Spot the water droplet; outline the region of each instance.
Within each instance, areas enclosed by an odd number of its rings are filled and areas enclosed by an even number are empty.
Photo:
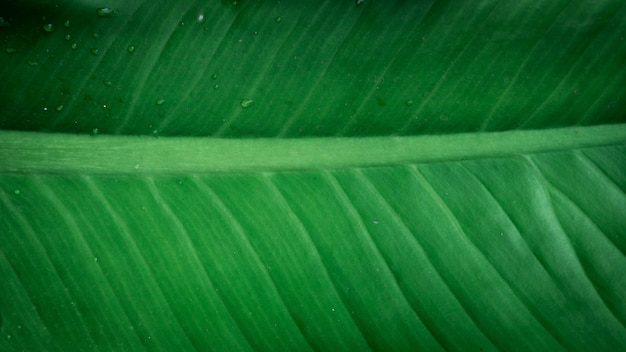
[[[20,195],[21,193],[22,192],[18,189],[15,189],[14,192],[15,195]]]
[[[98,128],[93,128],[92,131],[92,135],[97,135],[99,132]]]
[[[57,29],[56,28],[53,24],[49,23],[48,24],[44,24],[43,27],[42,27],[45,32],[53,32]]]
[[[217,74],[214,74],[210,77],[213,79],[217,79],[218,75],[217,77]]]
[[[15,48],[7,47],[5,50],[6,53],[8,54],[12,54],[18,51]]]
[[[73,43],[71,46],[72,49],[76,49],[77,47],[77,43]]]
[[[71,40],[71,35],[70,34],[66,34],[64,38],[65,38],[66,42],[67,41]]]
[[[104,81],[103,79],[103,84],[110,87],[112,86],[112,81],[110,80],[105,79]]]
[[[254,102],[253,100],[249,99],[243,99],[240,104],[242,108],[248,108],[252,106]]]
[[[278,23],[282,22],[282,17],[280,16],[276,16],[278,17],[274,17],[276,18],[274,19],[276,23]]]
[[[412,106],[414,103],[414,101],[412,100],[407,100],[405,103],[406,106]]]
[[[38,61],[36,60],[28,60],[26,61],[29,66],[38,66]]]
[[[214,86],[215,91],[216,90],[220,88],[221,87],[217,84],[215,85]]]
[[[95,32],[91,34],[91,37],[94,39],[98,39],[100,36],[100,34],[96,32]]]
[[[96,9],[96,12],[99,17],[105,18],[109,18],[114,16],[115,15],[115,11],[113,9],[106,7],[102,8],[100,8]]]
[[[71,27],[70,26],[70,22],[71,21],[67,20],[64,22],[64,26],[67,28]]]
[[[129,45],[127,49],[127,50],[129,53],[133,53],[135,50],[135,46],[131,45]]]
[[[364,0],[355,0],[355,5],[359,6],[360,5],[364,3],[366,1]]]
[[[91,48],[90,51],[92,55],[97,56],[100,54],[100,49],[98,48]]]
[[[56,110],[60,112],[61,111],[63,110],[64,106],[65,105],[58,105],[56,108]]]
[[[160,98],[156,100],[156,104],[158,105],[162,105],[164,104],[166,100],[161,98]]]
[[[96,257],[94,257],[94,262],[97,262],[98,260],[98,258]]]

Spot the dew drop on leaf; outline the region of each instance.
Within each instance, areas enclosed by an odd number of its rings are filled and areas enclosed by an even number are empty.
[[[100,34],[96,32],[95,32],[91,34],[91,37],[94,39],[98,39],[100,36]]]
[[[15,48],[7,47],[5,50],[6,53],[8,54],[12,54],[18,51]]]
[[[67,28],[71,27],[70,26],[70,22],[71,21],[67,20],[64,22],[64,26]]]
[[[242,108],[248,108],[252,106],[254,102],[253,100],[249,99],[243,99],[240,104]]]
[[[106,87],[107,86],[111,87],[112,85],[112,81],[110,80],[105,79],[104,81],[103,79],[103,83]]]
[[[278,23],[282,22],[282,17],[280,16],[276,17],[274,18],[276,19],[274,19],[276,23]]]
[[[99,132],[98,128],[93,128],[92,131],[92,135],[97,135]]]
[[[99,17],[105,18],[109,18],[114,16],[115,15],[115,11],[112,9],[108,7],[103,7],[105,8],[98,8],[97,7],[96,12]]]
[[[58,105],[56,108],[56,110],[60,112],[61,111],[63,110],[64,106],[65,105]]]
[[[21,193],[20,189],[15,189],[14,192],[15,195],[20,195]]]
[[[38,66],[38,61],[36,60],[34,60],[30,59],[32,60],[27,60],[26,63],[30,66]]]
[[[218,76],[217,75],[217,74],[214,74],[210,77],[215,80],[215,78],[216,80]]]
[[[157,99],[156,102],[157,105],[162,105],[164,104],[166,100],[161,98],[159,99]]]
[[[91,48],[90,51],[92,55],[97,56],[100,54],[100,49],[98,48]]]
[[[43,27],[42,27],[45,32],[53,32],[57,29],[56,28],[53,24],[49,23],[48,24],[44,24]]]
[[[73,43],[71,46],[72,49],[76,49],[77,47],[77,43]]]
[[[412,106],[414,103],[414,101],[412,100],[407,100],[405,103],[406,106]]]
[[[71,41],[71,35],[70,34],[66,34],[65,36],[65,40],[69,41],[70,39]]]
[[[135,46],[131,45],[129,45],[127,49],[127,50],[129,53],[133,53],[135,50]]]

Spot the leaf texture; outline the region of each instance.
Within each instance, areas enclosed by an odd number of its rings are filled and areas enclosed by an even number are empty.
[[[368,136],[437,134],[624,123],[626,72],[624,68],[626,24],[626,7],[622,0],[586,1],[518,1],[514,3],[490,0],[472,1],[366,1],[356,7],[354,1],[313,1],[287,2],[265,1],[174,1],[112,0],[105,5],[116,15],[100,18],[93,2],[7,1],[2,14],[5,26],[0,28],[7,52],[0,55],[0,73],[7,84],[0,86],[0,125],[3,129],[85,133],[130,134],[231,137]],[[49,24],[57,29],[49,33],[41,28]],[[244,99],[254,103],[242,108]]]
[[[626,351],[626,65],[626,7],[624,1],[367,0],[363,1],[230,1],[110,0],[105,4],[92,1],[4,0],[0,10],[0,351],[253,351],[397,351]]]
[[[35,349],[158,349],[353,350],[357,349],[494,350],[617,350],[626,346],[624,227],[624,176],[606,172],[622,161],[604,158],[604,154],[625,155],[623,146],[463,161],[318,171],[207,174],[176,176],[32,175],[2,174],[1,181],[3,297],[17,298],[2,303],[3,350]]]

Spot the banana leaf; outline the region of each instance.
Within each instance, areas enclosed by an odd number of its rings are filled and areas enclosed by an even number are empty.
[[[626,2],[622,1],[523,1],[370,0],[342,1],[4,0],[0,12],[0,351],[175,351],[304,350],[611,351],[626,350]]]

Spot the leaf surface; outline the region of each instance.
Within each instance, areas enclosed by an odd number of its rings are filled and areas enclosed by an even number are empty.
[[[623,1],[356,1],[116,1],[11,1],[0,6],[0,33],[4,46],[0,61],[0,211],[0,350],[125,350],[273,350],[487,350],[626,350],[626,138],[624,44],[626,9]]]

